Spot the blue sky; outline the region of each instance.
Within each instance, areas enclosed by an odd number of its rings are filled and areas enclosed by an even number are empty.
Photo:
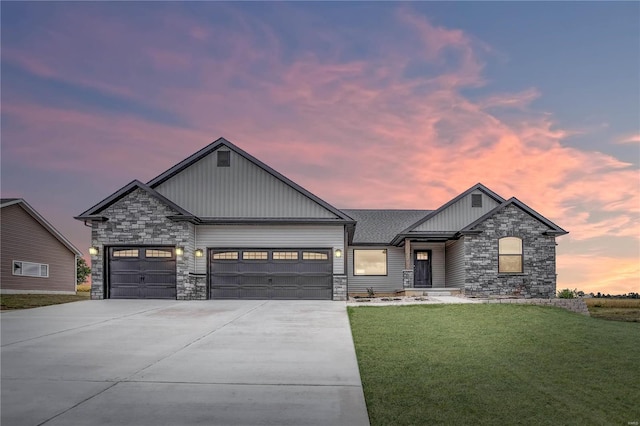
[[[559,286],[630,291],[640,289],[640,2],[422,2],[418,3],[344,2],[255,3],[171,2],[1,2],[2,196],[22,196],[81,248],[89,246],[89,231],[72,217],[134,179],[148,180],[222,135],[337,207],[406,208],[433,209],[477,182],[484,183],[504,197],[515,196],[571,232],[558,241]]]

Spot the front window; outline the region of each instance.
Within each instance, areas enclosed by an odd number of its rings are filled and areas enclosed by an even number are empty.
[[[387,276],[387,250],[354,250],[354,275],[373,276]]]
[[[507,237],[499,239],[499,273],[523,273],[523,252],[522,239],[515,237]]]

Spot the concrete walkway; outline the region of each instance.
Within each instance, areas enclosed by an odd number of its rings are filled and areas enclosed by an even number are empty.
[[[368,418],[344,301],[210,301],[108,300],[80,302],[0,314],[2,355],[1,360],[1,425],[107,425],[368,425]]]

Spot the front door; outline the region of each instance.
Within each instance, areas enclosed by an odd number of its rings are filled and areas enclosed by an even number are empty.
[[[432,288],[431,269],[431,250],[425,250],[423,251],[414,251],[414,288]]]

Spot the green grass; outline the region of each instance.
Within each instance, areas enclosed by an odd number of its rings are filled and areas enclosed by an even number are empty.
[[[51,305],[80,301],[89,299],[89,293],[80,293],[76,295],[44,294],[6,294],[0,295],[0,310],[6,310],[25,309]]]
[[[349,307],[349,313],[371,425],[486,424],[558,425],[621,424],[640,420],[640,373],[638,369],[638,355],[640,351],[640,324],[599,320],[557,308],[521,305],[426,305],[402,307]]]

